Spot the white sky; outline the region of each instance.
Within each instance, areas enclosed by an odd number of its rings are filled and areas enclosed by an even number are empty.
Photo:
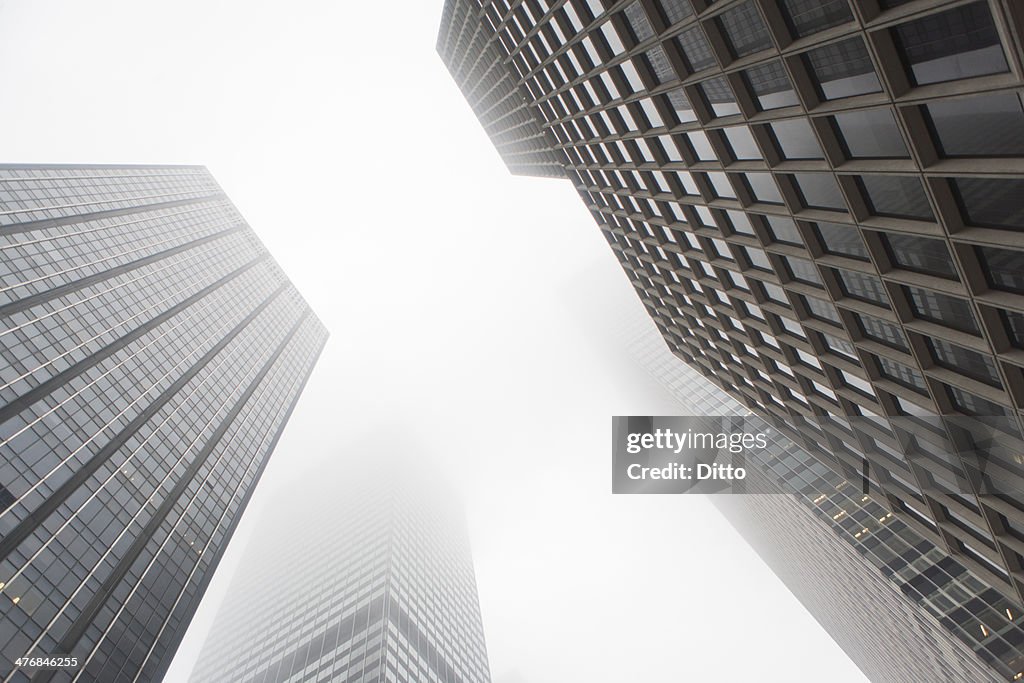
[[[733,681],[742,675],[766,682],[864,681],[861,674],[706,500],[695,497],[611,497],[609,481],[610,415],[664,413],[670,405],[649,382],[625,368],[580,316],[600,303],[580,296],[579,279],[594,283],[595,296],[633,296],[604,240],[567,182],[510,177],[433,51],[442,2],[206,0],[0,0],[0,124],[5,132],[0,162],[200,163],[208,166],[331,330],[333,336],[167,677],[185,681],[259,507],[299,469],[373,429],[380,439],[404,430],[457,468],[466,491],[482,607],[495,683]]]

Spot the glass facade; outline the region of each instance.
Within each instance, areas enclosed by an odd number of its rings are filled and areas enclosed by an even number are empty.
[[[75,670],[14,670],[4,681],[155,680],[163,675],[327,336],[325,330],[207,171],[200,167],[0,166],[0,246],[2,366],[0,377],[0,599],[7,604],[0,617],[0,649],[7,672],[16,658],[62,654],[79,658]]]

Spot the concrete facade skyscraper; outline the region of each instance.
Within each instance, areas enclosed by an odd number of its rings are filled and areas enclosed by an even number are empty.
[[[1024,217],[1024,108],[1021,103],[1024,4],[1000,0],[448,0],[436,49],[511,168],[519,153],[544,141],[588,207],[673,353],[709,378],[751,411],[782,424],[790,437],[847,482],[867,481],[876,501],[922,537],[1019,604],[1024,602],[1024,464],[1021,417],[1024,400]],[[502,69],[517,86],[513,94],[487,85]],[[530,131],[505,113],[525,108],[533,115]]]
[[[489,683],[490,675],[471,553],[460,506],[428,475],[411,475],[402,465],[373,465],[348,469],[336,475],[318,471],[316,481],[303,482],[266,509],[258,536],[250,542],[190,678],[191,683],[294,683],[324,681],[343,683]]]
[[[0,174],[0,570],[0,681],[159,681],[175,651],[327,338],[325,329],[208,172],[202,167],[118,166],[2,166]]]

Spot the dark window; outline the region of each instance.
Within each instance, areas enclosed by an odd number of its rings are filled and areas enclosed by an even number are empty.
[[[753,1],[749,1],[743,4],[722,13],[717,20],[733,57],[737,58],[766,49],[772,46],[768,31]]]
[[[975,250],[991,288],[1009,291],[1024,295],[1024,252],[992,247],[979,247]]]
[[[816,266],[810,261],[806,259],[788,256],[783,256],[782,258],[786,265],[790,275],[794,280],[819,286],[823,285]]]
[[[909,72],[909,77],[914,84],[919,85],[948,81],[1007,71],[1007,65],[995,26],[990,15],[987,2],[980,1],[912,21],[892,29],[893,38]]]
[[[817,82],[820,96],[826,101],[881,91],[881,87],[874,70],[872,63],[862,39],[855,37],[815,49],[804,54],[808,69]]]
[[[857,320],[859,324],[861,334],[866,338],[903,351],[908,351],[906,339],[901,329],[896,325],[872,316],[863,314],[857,314]]]
[[[883,237],[889,256],[894,265],[907,270],[915,271],[952,279],[957,279],[956,271],[946,243],[941,240],[908,235],[886,233]]]
[[[795,223],[792,219],[786,217],[766,215],[764,217],[768,225],[768,229],[774,241],[802,245],[803,241]]]
[[[928,338],[928,344],[936,364],[947,368],[991,385],[1001,388],[1001,384],[997,368],[994,361],[991,357],[957,345],[952,344],[944,340]]]
[[[823,155],[819,144],[809,122],[804,118],[775,121],[770,126],[781,154],[785,159],[822,159]]]
[[[794,38],[803,37],[849,21],[853,19],[847,0],[780,0],[781,8],[788,27]]]
[[[698,72],[717,64],[701,28],[696,26],[680,34],[676,40],[685,58],[688,68],[693,72]]]
[[[753,172],[744,174],[753,195],[756,201],[760,202],[776,204],[782,204],[783,200],[776,184],[770,173],[760,172]]]
[[[671,25],[692,16],[693,12],[692,7],[688,0],[658,0],[663,16],[666,21],[665,23]]]
[[[773,61],[749,69],[743,72],[744,78],[761,110],[769,110],[800,104],[789,78],[780,61]]]
[[[843,269],[834,269],[839,281],[840,287],[845,295],[889,308],[889,298],[881,281],[877,276]]]
[[[805,206],[809,208],[819,208],[846,211],[846,204],[835,177],[829,173],[797,173],[792,175],[797,184]]]
[[[668,103],[669,108],[675,115],[676,123],[689,123],[697,120],[695,113],[684,91],[680,88],[666,92],[665,97]]]
[[[934,220],[934,216],[920,179],[912,176],[866,175],[859,178],[871,211],[874,215],[925,220]]]
[[[926,393],[926,384],[923,375],[915,369],[902,363],[880,356],[873,356],[878,364],[881,376],[920,393]]]
[[[832,303],[814,297],[806,296],[800,297],[806,306],[810,314],[814,317],[839,324],[841,320],[839,315],[835,307]]]
[[[650,22],[639,1],[635,1],[625,8],[624,12],[627,22],[632,30],[633,36],[636,42],[641,42],[656,35],[650,23]]]
[[[763,158],[749,128],[745,126],[734,126],[736,127],[723,128],[722,132],[725,136],[728,142],[734,157],[737,160],[759,160]]]
[[[732,91],[724,77],[718,76],[702,82],[699,86],[701,92],[710,109],[717,118],[736,114],[740,111]]]
[[[838,114],[832,119],[846,155],[849,159],[872,158],[908,158],[909,154],[892,113],[889,109],[875,109]]]
[[[1024,180],[1018,179],[972,178],[955,178],[952,182],[960,203],[966,222],[972,225],[1010,229],[1019,231],[1024,229],[1024,204],[1021,200],[1024,195]]]
[[[854,345],[847,341],[826,333],[819,333],[826,347],[831,351],[856,362],[859,360]]]
[[[864,260],[868,260],[868,253],[858,230],[855,226],[824,222],[819,222],[814,225],[825,252]]]
[[[905,292],[911,303],[911,307],[914,314],[918,318],[942,324],[955,329],[974,334],[979,334],[979,329],[973,311],[967,301],[929,290],[904,285]]]
[[[947,385],[946,388],[952,404],[960,411],[967,414],[982,417],[999,417],[1007,415],[1006,408],[974,394],[952,386]]]
[[[654,77],[655,83],[662,84],[676,80],[677,76],[665,52],[659,45],[650,49],[644,56],[645,60],[650,71]]]
[[[1024,156],[1024,113],[1019,95],[1015,93],[999,93],[951,100],[941,100],[928,104],[926,109],[936,140],[939,153],[944,157],[1007,156]]]
[[[1013,311],[1005,310],[1001,310],[1000,314],[1005,324],[1006,330],[1011,344],[1018,348],[1024,348],[1024,314]]]

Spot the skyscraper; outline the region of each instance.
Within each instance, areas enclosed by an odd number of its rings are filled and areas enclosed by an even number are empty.
[[[419,680],[440,683],[489,683],[490,676],[471,555],[460,508],[433,478],[408,465],[388,464],[346,469],[334,475],[320,471],[267,508],[258,535],[248,547],[191,676],[192,683],[337,681],[347,683],[408,683]],[[363,457],[372,449],[358,448]]]
[[[0,354],[0,652],[2,681],[158,681],[164,673],[327,338],[324,328],[208,172],[202,167],[120,166],[0,166]]]
[[[758,415],[777,419],[789,436],[846,481],[868,483],[878,502],[916,532],[1018,603],[1024,602],[1024,449],[1020,436],[1024,389],[1024,248],[1020,226],[1024,176],[1024,117],[1020,47],[1024,5],[999,0],[449,0],[436,47],[504,154],[514,139],[534,147],[543,139],[585,202],[674,354],[697,369]],[[545,137],[530,135],[499,112],[525,103]],[[485,75],[504,69],[518,88],[511,95],[486,87]]]

